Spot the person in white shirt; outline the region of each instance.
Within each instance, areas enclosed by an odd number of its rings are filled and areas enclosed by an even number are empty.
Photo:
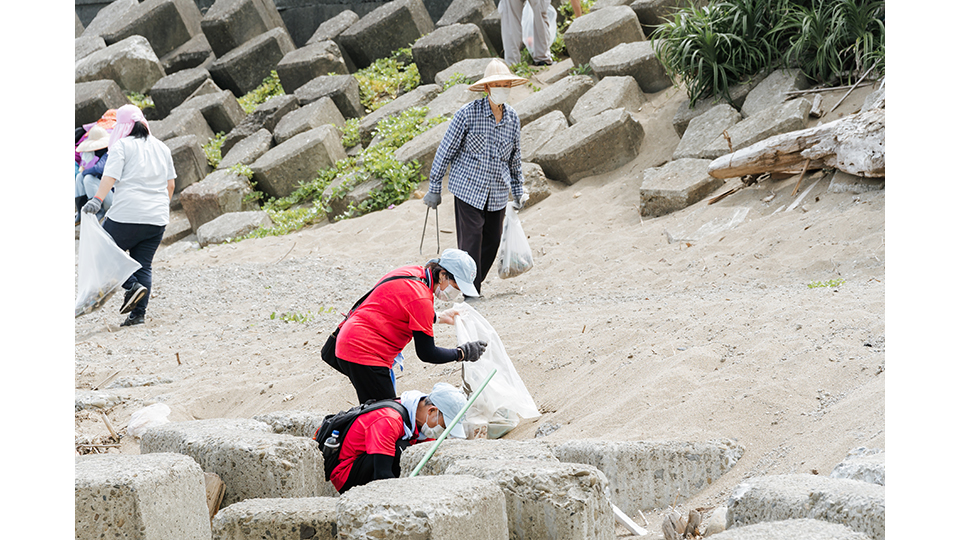
[[[143,325],[152,282],[152,260],[161,242],[169,217],[169,205],[175,186],[176,175],[170,150],[164,143],[149,134],[149,126],[140,109],[133,105],[124,105],[117,110],[115,126],[111,135],[108,150],[110,158],[105,166],[97,194],[84,205],[83,212],[95,214],[101,209],[104,197],[115,186],[113,204],[106,214],[103,227],[121,249],[128,252],[141,266],[123,285],[125,292],[120,314],[129,314],[120,326]]]

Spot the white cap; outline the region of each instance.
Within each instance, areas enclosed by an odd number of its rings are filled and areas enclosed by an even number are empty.
[[[465,406],[467,402],[466,396],[462,391],[447,383],[441,382],[435,385],[429,395],[430,400],[440,411],[443,415],[445,424],[449,429],[450,423]],[[450,430],[449,434],[454,437],[461,438],[466,438],[465,432],[462,425],[463,418]]]

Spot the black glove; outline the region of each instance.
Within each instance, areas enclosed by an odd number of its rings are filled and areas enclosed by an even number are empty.
[[[424,204],[433,209],[437,209],[438,206],[441,202],[441,197],[440,193],[432,193],[428,192],[423,198]]]
[[[468,362],[475,362],[481,357],[485,350],[488,342],[478,340],[466,343],[458,347],[463,354],[463,361]]]
[[[95,214],[101,210],[102,205],[102,201],[95,197],[86,202],[82,208],[82,212],[86,213]]]

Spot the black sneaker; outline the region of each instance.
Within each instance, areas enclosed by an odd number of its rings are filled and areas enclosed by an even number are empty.
[[[128,326],[132,326],[137,325],[144,324],[145,320],[143,315],[136,315],[130,314],[120,325],[121,327]]]
[[[128,291],[126,291],[122,305],[120,309],[120,314],[124,314],[129,313],[144,296],[147,291],[146,287],[136,282]]]
[[[554,64],[553,60],[551,59],[545,59],[547,60],[535,61],[533,65],[536,66],[550,66]]]

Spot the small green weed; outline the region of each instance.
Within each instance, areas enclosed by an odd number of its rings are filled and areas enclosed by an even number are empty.
[[[812,282],[808,284],[808,288],[834,288],[838,287],[846,281],[842,279],[833,279],[825,282],[819,281]]]
[[[360,124],[360,118],[350,118],[345,121],[345,125],[340,128],[342,135],[341,141],[342,145],[345,149],[349,149],[361,143]]]
[[[591,75],[592,69],[589,64],[581,64],[578,66],[576,66],[570,69],[570,75]]]
[[[380,58],[366,68],[357,71],[354,75],[359,85],[361,102],[368,111],[372,112],[393,100],[403,93],[413,90],[420,85],[420,77],[417,65],[413,63],[410,48],[401,48],[396,51],[388,58]]]
[[[277,314],[277,312],[272,312],[270,315],[270,320],[274,320],[279,319],[285,322],[294,322],[303,324],[314,320],[315,316],[326,313],[336,313],[337,309],[333,307],[321,307],[315,314],[308,310],[304,313],[297,312],[293,311]]]
[[[461,73],[456,72],[449,78],[445,81],[442,90],[444,91],[458,84],[470,84],[471,82],[467,76]]]
[[[223,132],[219,132],[205,144],[202,147],[208,162],[212,168],[217,169],[222,158],[221,151],[222,146],[225,140],[225,135]]]
[[[153,100],[150,96],[136,92],[125,92],[124,94],[130,102],[142,110],[155,107]]]
[[[272,97],[285,94],[276,71],[271,71],[270,75],[264,79],[261,85],[238,99],[238,102],[247,114],[252,113],[257,107],[265,102]]]

